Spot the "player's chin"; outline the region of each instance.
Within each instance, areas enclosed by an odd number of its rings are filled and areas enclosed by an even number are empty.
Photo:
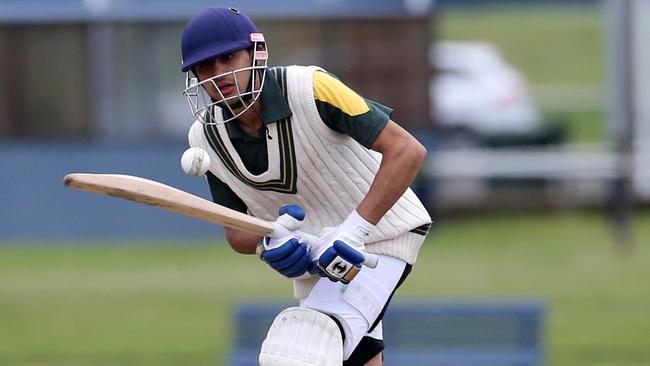
[[[227,97],[216,104],[221,108],[229,108],[233,110],[237,110],[248,106],[252,101],[252,97],[248,95],[240,97],[236,95],[231,97]]]
[[[230,97],[226,96],[226,98],[219,101],[215,103],[218,107],[223,108],[237,109],[242,107],[243,105],[240,99],[236,97]]]

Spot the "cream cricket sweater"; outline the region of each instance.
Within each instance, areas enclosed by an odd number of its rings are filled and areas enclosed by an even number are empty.
[[[280,207],[287,204],[298,204],[304,208],[306,217],[301,230],[318,235],[323,229],[341,224],[366,195],[378,170],[382,157],[380,153],[367,149],[349,136],[330,129],[321,119],[316,106],[313,89],[313,74],[318,67],[288,66],[283,85],[293,115],[288,119],[269,124],[267,141],[268,159],[268,170],[256,176],[248,172],[229,139],[225,125],[210,126],[195,122],[189,131],[189,145],[204,148],[211,156],[210,171],[229,186],[245,202],[250,215],[273,221],[277,216]],[[429,223],[431,219],[420,201],[411,190],[407,189],[403,195],[378,223],[376,229],[365,244],[368,252],[392,256],[413,264],[423,240],[416,235],[403,235],[413,229]],[[305,297],[319,276],[308,279],[295,281],[294,289],[298,298]],[[215,113],[218,120],[222,113]]]

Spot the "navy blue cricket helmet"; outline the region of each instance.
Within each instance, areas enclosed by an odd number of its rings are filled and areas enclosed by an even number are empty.
[[[250,18],[235,8],[207,8],[199,13],[188,22],[182,35],[182,71],[187,72],[200,63],[210,59],[235,52],[253,46],[250,35],[258,32],[257,28]]]
[[[184,94],[187,98],[192,113],[202,122],[208,124],[218,124],[227,122],[238,117],[251,107],[260,95],[265,80],[268,58],[268,54],[263,34],[258,32],[257,28],[250,18],[242,12],[233,8],[207,8],[192,18],[187,24],[184,30],[181,43],[182,57],[181,71],[186,72],[186,82]],[[194,67],[208,60],[233,53],[247,48],[253,48],[251,66],[234,70],[199,81],[193,73]],[[251,72],[251,78],[248,86],[238,85],[236,95],[226,97],[219,91],[221,98],[216,99],[208,95],[204,87],[208,83],[213,84],[216,89],[216,79],[239,72]],[[214,115],[218,109],[212,107],[226,108],[230,109],[232,117],[226,120],[221,120]]]

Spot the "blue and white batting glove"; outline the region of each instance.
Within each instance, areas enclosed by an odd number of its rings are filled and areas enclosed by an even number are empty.
[[[352,280],[361,269],[365,257],[361,252],[348,245],[342,241],[336,240],[331,247],[327,248],[324,253],[321,254],[317,263],[317,267],[321,270],[320,274],[327,277],[334,282],[339,281],[347,285]]]
[[[375,225],[372,224],[359,215],[355,209],[344,222],[333,230],[318,239],[312,248],[310,253],[312,260],[316,260],[319,268],[325,276],[329,277],[332,281],[340,281],[344,283],[349,283],[358,273],[365,258],[365,247],[364,243],[375,229]]]
[[[275,229],[258,244],[257,252],[261,259],[267,263],[278,272],[287,277],[294,278],[304,275],[307,271],[316,272],[315,267],[315,263],[311,260],[308,247],[305,241],[293,232],[301,226],[305,216],[304,209],[297,205],[288,205],[280,208],[279,213],[280,215],[274,223]]]

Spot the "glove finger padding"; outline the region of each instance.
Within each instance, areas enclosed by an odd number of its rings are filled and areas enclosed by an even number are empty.
[[[279,209],[279,216],[274,223],[274,230],[263,238],[262,242],[259,243],[256,251],[260,258],[266,262],[273,268],[284,276],[291,278],[299,277],[307,273],[313,274],[318,272],[316,265],[309,253],[309,248],[304,240],[293,231],[299,229],[305,218],[305,213],[302,207],[295,205],[286,205]]]
[[[287,277],[291,278],[300,276],[309,270],[309,268],[311,265],[311,261],[308,254],[306,253],[292,264],[288,267],[285,268],[281,271],[285,272]]]
[[[333,281],[340,281],[346,284],[352,280],[361,269],[361,265],[365,258],[363,254],[356,249],[337,239],[331,247],[325,250],[320,256],[318,260],[318,268],[328,277]]]
[[[305,243],[296,238],[291,238],[283,244],[275,248],[267,250],[263,250],[264,245],[260,242],[257,248],[262,248],[259,254],[260,258],[281,274],[291,278],[299,276],[310,270],[313,265],[306,245]]]
[[[279,216],[276,220],[277,223],[281,225],[285,228],[289,230],[296,230],[300,228],[305,218],[305,214],[304,210],[301,206],[297,205],[284,205],[279,210]]]
[[[273,268],[279,271],[282,270],[287,270],[296,264],[300,264],[304,262],[305,266],[309,261],[308,255],[307,251],[302,248],[296,248],[292,253],[285,257],[276,261],[272,261],[268,262],[271,266]],[[303,258],[307,255],[307,259]]]
[[[274,262],[279,261],[295,252],[299,244],[299,240],[296,238],[287,238],[288,240],[284,243],[279,246],[272,249],[267,249],[263,251],[260,255],[261,259],[267,262]],[[264,239],[268,243],[268,237]]]

